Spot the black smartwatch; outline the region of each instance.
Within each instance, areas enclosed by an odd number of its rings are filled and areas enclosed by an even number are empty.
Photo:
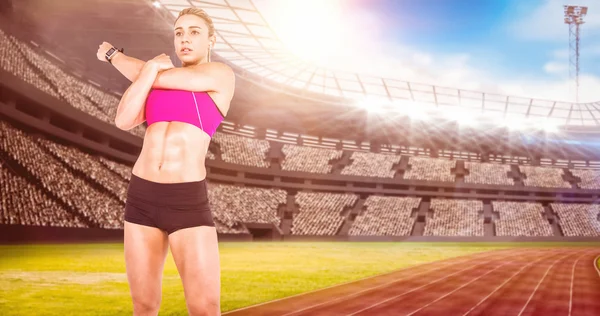
[[[112,59],[118,52],[122,52],[121,53],[125,50],[123,48],[119,49],[114,48],[116,47],[112,47],[106,52],[105,57],[108,62],[112,64]]]

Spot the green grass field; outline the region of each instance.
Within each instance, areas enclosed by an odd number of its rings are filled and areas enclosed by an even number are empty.
[[[250,243],[222,242],[220,246],[222,282],[221,303],[223,312],[259,303],[392,271],[406,267],[467,254],[508,247],[599,246],[599,243],[404,243],[378,242],[254,242]],[[132,310],[125,270],[122,244],[69,244],[65,245],[34,245],[0,246],[0,315],[131,315]],[[186,311],[182,285],[170,253],[165,266],[163,285],[163,294],[160,315],[186,315]]]

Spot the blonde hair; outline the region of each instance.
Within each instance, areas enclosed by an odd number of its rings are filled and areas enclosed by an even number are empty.
[[[208,27],[208,35],[209,37],[213,36],[215,31],[214,26],[212,19],[203,9],[192,7],[184,9],[179,13],[179,14],[175,22],[176,23],[179,18],[184,15],[189,15],[187,14],[195,15],[199,17],[205,21]]]

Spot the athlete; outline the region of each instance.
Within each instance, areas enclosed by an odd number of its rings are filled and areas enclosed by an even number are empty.
[[[235,77],[231,68],[225,64],[210,61],[210,53],[216,40],[212,19],[205,11],[197,8],[188,8],[180,11],[173,30],[175,51],[183,66],[175,68],[168,55],[162,54],[146,62],[126,55],[105,41],[99,47],[97,55],[99,60],[109,62],[132,83],[121,98],[115,119],[116,126],[123,130],[129,130],[146,121],[148,125],[144,138],[142,150],[133,168],[127,194],[124,218],[124,246],[126,269],[133,305],[134,315],[158,315],[161,299],[163,267],[169,246],[182,281],[188,313],[192,315],[220,315],[220,263],[216,230],[207,196],[205,159],[211,138],[228,112],[234,91]]]

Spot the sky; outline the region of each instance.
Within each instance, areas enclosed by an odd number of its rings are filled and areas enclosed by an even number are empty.
[[[568,26],[563,21],[563,4],[588,6],[589,10],[581,29],[580,85],[580,102],[600,101],[600,93],[596,92],[600,86],[600,0],[582,0],[572,3],[556,0],[302,0],[254,0],[255,4],[275,31],[294,53],[301,57],[327,67],[404,80],[457,88],[554,100],[572,101],[574,96],[569,77],[569,39]],[[316,52],[323,54],[315,57]]]

